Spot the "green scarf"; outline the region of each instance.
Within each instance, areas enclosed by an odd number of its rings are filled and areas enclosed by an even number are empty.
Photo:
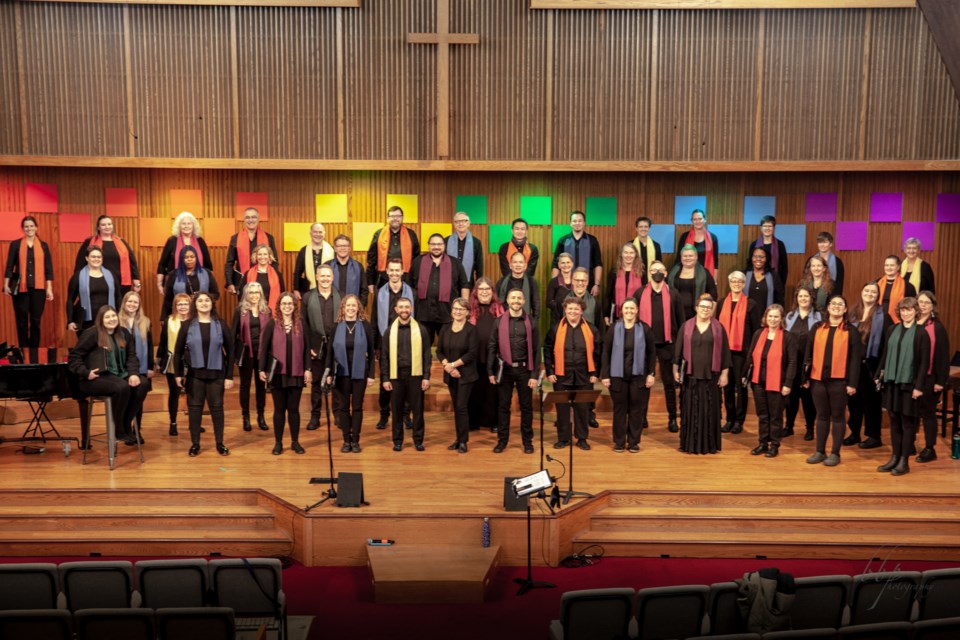
[[[893,382],[897,384],[912,384],[914,377],[914,345],[917,326],[915,322],[909,329],[904,330],[902,324],[897,325],[891,335],[887,345],[887,351],[884,366],[884,382]]]

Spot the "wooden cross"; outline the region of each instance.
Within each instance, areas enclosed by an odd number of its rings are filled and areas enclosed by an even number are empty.
[[[457,44],[480,44],[479,34],[450,33],[449,28],[450,5],[449,0],[437,0],[437,33],[408,33],[407,42],[411,44],[438,44],[437,79],[437,154],[440,159],[446,159],[449,155],[449,132],[450,72],[449,67],[450,45]]]

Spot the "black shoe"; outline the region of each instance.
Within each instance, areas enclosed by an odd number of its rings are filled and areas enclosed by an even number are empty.
[[[750,454],[756,456],[767,453],[769,450],[767,443],[762,443],[751,451]]]
[[[319,427],[319,419],[311,417],[306,427],[307,430],[310,431],[317,430]],[[378,427],[379,429],[379,424]]]
[[[869,437],[864,441],[859,443],[859,448],[864,449],[870,449],[877,448],[882,446],[881,440],[875,438]]]
[[[252,426],[249,417],[249,413],[242,416],[243,431],[248,431],[246,432],[252,431]]]
[[[447,447],[447,449],[452,451],[457,450],[459,449],[460,443],[459,441],[454,441],[452,444]]]
[[[562,449],[567,447],[571,444],[570,443],[569,441],[558,441],[553,444],[555,449]]]
[[[415,445],[415,450],[421,452],[425,450],[425,448],[423,444],[418,443],[416,444]]]
[[[588,426],[591,428],[597,428],[600,426],[595,416],[591,416],[588,422]]]
[[[201,433],[205,433],[206,431],[206,429],[202,427],[200,427],[199,432]]]
[[[742,423],[734,423],[733,427],[732,427],[730,432],[733,434],[739,434],[743,431],[743,427]]]
[[[403,451],[402,450],[402,444],[396,444],[393,446],[393,450],[397,452]]]
[[[649,424],[646,422],[644,422],[641,427],[642,430],[646,430],[649,428]]]
[[[118,439],[123,442],[125,445],[132,446],[137,444],[137,439],[131,434],[125,434],[122,438]]]
[[[278,441],[275,445],[272,451],[273,456],[274,455],[279,455],[283,453],[283,448],[282,443]]]
[[[785,427],[783,433],[782,437],[789,437],[794,435],[794,429],[791,425],[790,427]]]
[[[199,444],[195,444],[190,447],[188,454],[191,457],[196,457],[200,452],[200,446]]]
[[[856,445],[861,443],[861,439],[859,435],[850,435],[842,441],[843,445],[847,446],[851,446]]]
[[[269,430],[269,427],[265,419],[263,412],[258,412],[257,425],[260,430]]]
[[[668,425],[668,431],[672,433],[677,433],[679,430],[678,424],[675,418],[670,418]]]
[[[772,458],[777,457],[779,450],[780,444],[772,444],[769,449],[764,455],[768,458]]]
[[[625,451],[625,447],[621,445],[615,445],[612,450],[616,453],[622,453]]]
[[[341,452],[345,453],[349,453],[351,450],[351,443],[346,441],[345,441],[342,446],[341,448]]]
[[[639,445],[632,445],[628,446],[627,451],[631,453],[639,453],[640,449]]]
[[[221,443],[217,443],[216,448],[217,452],[222,456],[226,456],[230,454],[230,450]]]
[[[891,475],[895,476],[899,476],[907,474],[910,472],[909,463],[909,456],[902,456],[899,460],[897,465],[890,471]]]
[[[586,451],[591,449],[591,447],[587,441],[588,440],[582,439],[577,441],[576,446],[582,450]]]
[[[171,422],[169,426],[169,435],[172,436],[177,436],[178,434],[177,423],[175,422]]]
[[[459,453],[463,454],[468,452],[468,447],[467,443],[461,443],[457,449]]]
[[[524,444],[523,446],[523,450],[525,454],[532,454],[536,451],[535,450],[532,444]]]
[[[351,452],[356,453],[360,453],[362,450],[359,444],[360,443],[355,442],[351,444]]]
[[[899,461],[899,457],[896,455],[891,455],[890,459],[884,464],[877,467],[877,472],[891,472],[897,465]]]
[[[494,426],[495,427],[490,427],[490,432],[495,434],[498,433],[498,427]]]
[[[376,425],[377,430],[383,430],[387,428],[388,417],[381,415],[380,419]]]
[[[408,430],[412,430],[413,428],[413,424],[412,417],[408,416],[403,418],[403,422],[404,428]]]
[[[503,452],[507,444],[503,443],[498,443],[493,449],[493,453],[498,454]]]
[[[720,428],[721,433],[730,433],[733,427],[733,423],[729,422],[727,422],[723,424],[724,425]]]
[[[293,441],[291,444],[291,449],[297,454],[304,454],[305,450],[297,441]]]
[[[935,449],[931,448],[923,448],[920,453],[915,459],[916,462],[921,463],[926,463],[937,459],[937,455]]]
[[[812,441],[814,438],[814,431],[811,429],[807,429],[805,432],[804,437],[804,441]]]

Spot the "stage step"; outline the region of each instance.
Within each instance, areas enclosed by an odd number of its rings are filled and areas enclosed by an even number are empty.
[[[177,555],[271,556],[290,555],[293,547],[291,536],[277,525],[276,513],[267,500],[254,491],[145,491],[103,490],[55,491],[0,491],[0,547],[9,555],[90,555],[152,556]]]
[[[793,494],[658,492],[609,492],[606,505],[591,513],[588,529],[573,537],[573,550],[580,551],[591,545],[601,545],[605,555],[645,557],[825,557],[844,558],[885,557],[892,552],[897,559],[950,560],[960,559],[960,513],[955,496],[939,495],[911,496],[891,494]]]

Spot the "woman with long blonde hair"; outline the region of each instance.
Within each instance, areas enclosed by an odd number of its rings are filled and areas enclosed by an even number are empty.
[[[240,376],[239,393],[244,431],[251,431],[250,412],[250,394],[251,378],[254,382],[256,398],[257,424],[261,430],[269,430],[264,415],[266,399],[266,389],[258,374],[260,347],[260,338],[266,325],[270,318],[270,310],[260,284],[256,282],[250,282],[244,286],[240,302],[234,312],[232,327],[236,349],[235,359],[238,363]]]
[[[143,312],[141,295],[131,290],[123,296],[119,312],[120,326],[129,331],[133,339],[133,345],[139,364],[139,376],[142,383],[131,390],[130,402],[128,403],[123,422],[123,441],[129,445],[136,444],[136,437],[132,426],[133,420],[137,420],[140,444],[143,444],[142,423],[143,406],[146,396],[152,389],[152,379],[154,375],[154,352],[150,319]]]

